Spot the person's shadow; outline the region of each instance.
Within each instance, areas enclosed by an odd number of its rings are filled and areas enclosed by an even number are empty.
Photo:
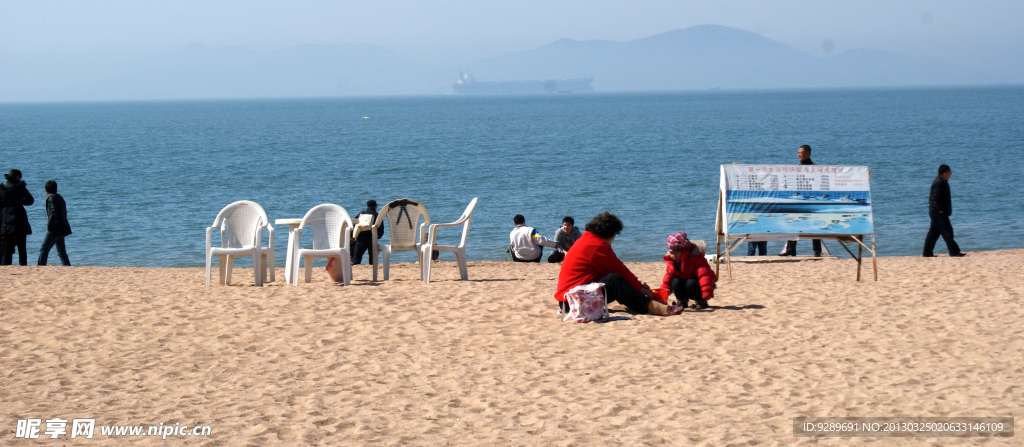
[[[765,306],[753,304],[752,305],[734,306],[709,306],[708,308],[700,310],[690,310],[694,313],[706,313],[713,312],[717,310],[729,310],[733,311],[765,309]],[[609,313],[617,313],[621,312],[632,315],[636,314],[628,309],[609,309]]]
[[[758,305],[745,305],[743,306],[710,306],[708,310],[719,310],[717,309],[726,310],[731,310],[735,311],[740,310],[755,309],[764,309],[766,306]]]

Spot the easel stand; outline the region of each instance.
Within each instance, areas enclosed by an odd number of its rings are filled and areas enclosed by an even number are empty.
[[[773,236],[770,240],[800,240],[807,239],[836,240],[857,262],[856,280],[861,281],[861,269],[863,261],[863,250],[867,250],[872,256],[872,260],[874,280],[877,281],[877,264],[874,235],[870,234],[870,248],[864,243],[866,235],[846,235],[821,234],[817,235],[791,235],[783,237]],[[716,276],[720,269],[723,242],[725,246],[725,254],[729,280],[732,278],[731,252],[744,242],[752,242],[768,240],[763,238],[753,237],[757,235],[734,235],[717,234],[716,260]],[[856,243],[858,248],[856,256],[845,243]]]

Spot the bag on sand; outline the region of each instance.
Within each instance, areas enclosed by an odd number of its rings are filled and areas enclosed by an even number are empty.
[[[563,321],[571,318],[575,323],[584,323],[592,321],[599,320],[608,316],[606,301],[604,293],[604,283],[592,283],[575,287],[566,292],[564,296],[569,305],[570,310]]]
[[[328,279],[329,282],[343,282],[343,271],[342,264],[339,259],[334,257],[330,257],[327,265],[326,270],[329,276]]]

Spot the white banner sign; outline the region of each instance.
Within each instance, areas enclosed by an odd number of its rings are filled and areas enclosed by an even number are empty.
[[[870,169],[865,166],[803,165],[760,165],[730,164],[721,166],[721,190],[724,201],[719,218],[725,222],[724,234],[775,236],[809,234],[873,234],[873,226],[870,195]]]

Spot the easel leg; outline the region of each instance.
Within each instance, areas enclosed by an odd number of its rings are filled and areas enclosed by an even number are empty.
[[[858,245],[857,267],[857,276],[856,280],[860,282],[861,273],[862,257],[862,253],[863,247],[860,245]]]
[[[731,250],[727,243],[726,251],[727,265],[729,277],[729,280],[732,280],[732,274],[731,255]]]
[[[720,234],[717,238],[716,258],[715,262],[716,264],[715,268],[716,278],[719,274],[720,267],[721,249],[721,237]]]
[[[876,251],[874,239],[874,235],[872,235],[872,259],[874,275],[874,281],[878,281],[877,272],[877,268]]]

